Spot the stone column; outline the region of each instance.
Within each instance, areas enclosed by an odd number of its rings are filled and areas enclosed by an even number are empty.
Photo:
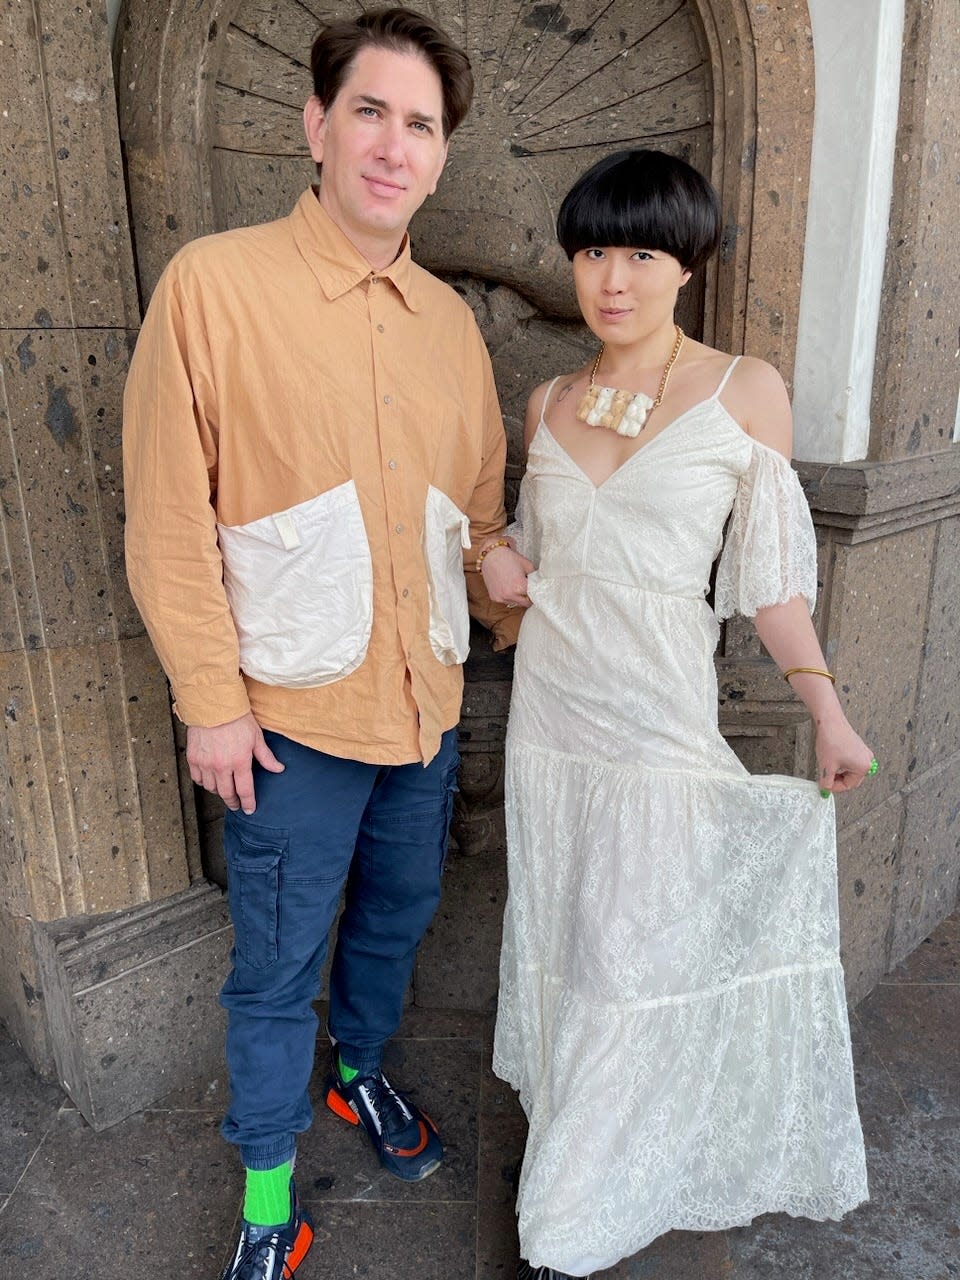
[[[867,460],[840,465],[808,464],[801,467],[821,538],[821,632],[852,720],[871,743],[882,765],[878,777],[837,804],[841,825],[841,896],[848,981],[853,995],[860,996],[926,937],[956,903],[960,876],[960,807],[957,803],[960,754],[960,447],[954,441],[958,391],[957,318],[960,313],[960,252],[954,231],[960,221],[960,14],[954,0],[906,0],[893,185],[875,360]]]
[[[52,0],[12,0],[6,7],[0,53],[5,221],[0,267],[0,522],[3,530],[0,647],[5,702],[2,741],[7,794],[0,859],[0,1016],[44,1075],[56,1071],[90,1119],[104,1123],[150,1074],[151,1027],[164,1013],[157,992],[173,997],[167,955],[224,928],[205,887],[190,888],[196,868],[184,818],[167,686],[125,586],[120,447],[122,390],[139,311],[118,132],[105,3],[69,7]]]

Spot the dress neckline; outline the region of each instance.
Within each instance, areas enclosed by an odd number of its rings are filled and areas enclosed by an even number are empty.
[[[599,483],[593,480],[554,435],[545,420],[543,411],[549,399],[549,389],[545,397],[538,424],[538,433],[542,431],[562,455],[579,474],[595,491],[599,492],[638,458],[654,447],[658,440],[697,410],[714,404],[737,429],[742,434],[748,439],[753,440],[720,402],[718,398],[723,388],[723,383],[710,395],[695,403],[678,415],[652,436],[630,455]]]
[[[729,361],[718,384],[711,395],[696,402],[647,439],[598,485],[554,435],[545,421],[545,412],[551,394],[561,375],[555,376],[549,385],[542,401],[538,427],[543,429],[557,448],[596,491],[600,490],[631,463],[637,456],[653,446],[659,438],[696,410],[715,402],[731,422],[742,432],[740,425],[718,400],[741,357],[737,354]]]

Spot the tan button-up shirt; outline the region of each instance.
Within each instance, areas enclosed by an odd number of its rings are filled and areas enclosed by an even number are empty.
[[[287,219],[193,241],[174,257],[157,286],[136,347],[125,396],[124,434],[127,560],[131,589],[174,691],[178,716],[189,725],[217,725],[252,711],[261,725],[330,754],[375,763],[429,762],[443,732],[459,720],[463,673],[455,656],[436,656],[423,526],[429,496],[468,518],[473,549],[463,552],[472,612],[488,622],[501,611],[487,598],[473,564],[479,545],[503,527],[502,481],[506,445],[488,356],[470,310],[454,291],[412,262],[407,240],[391,267],[374,271],[307,190]],[[345,673],[272,682],[242,672],[239,608],[224,581],[228,536],[279,557],[284,551],[248,538],[266,531],[277,547],[298,549],[300,514],[332,491],[336,500],[321,535],[342,541],[323,551],[323,567],[342,565],[340,583],[329,600],[311,589],[317,574],[308,572],[293,595],[304,614],[277,618],[277,643],[297,645],[325,626],[331,609],[343,611],[356,635],[369,635]],[[258,588],[273,588],[271,571],[241,586],[256,610]]]

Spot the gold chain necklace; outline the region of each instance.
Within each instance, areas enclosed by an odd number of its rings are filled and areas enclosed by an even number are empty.
[[[675,325],[675,342],[662,374],[656,398],[652,400],[643,392],[632,393],[609,387],[596,385],[595,380],[605,347],[602,343],[592,368],[588,387],[576,412],[576,418],[592,426],[605,427],[627,437],[635,437],[643,430],[650,412],[662,403],[672,369],[679,355],[685,336],[679,325]]]

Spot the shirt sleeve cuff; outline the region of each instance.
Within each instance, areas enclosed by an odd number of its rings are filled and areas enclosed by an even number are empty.
[[[174,712],[183,723],[190,726],[214,727],[237,719],[250,712],[250,704],[245,685],[239,674],[235,680],[221,684],[180,686],[175,689]]]

